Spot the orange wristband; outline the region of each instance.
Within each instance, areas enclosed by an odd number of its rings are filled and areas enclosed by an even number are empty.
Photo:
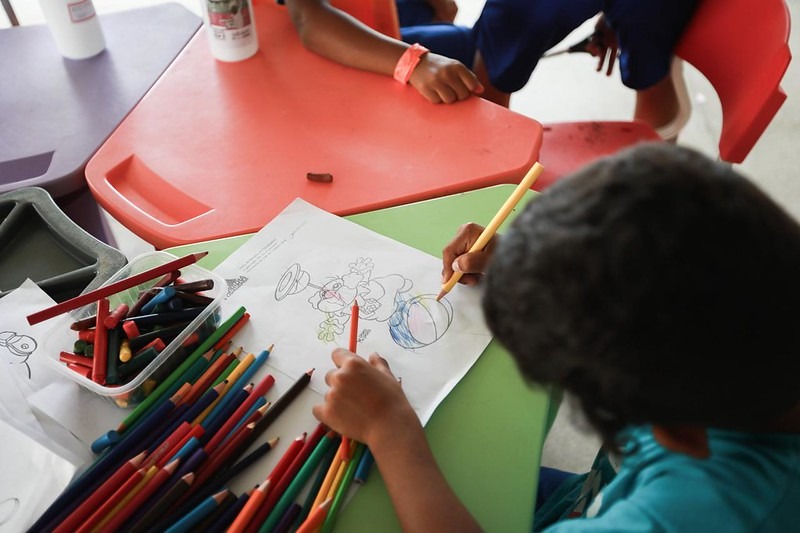
[[[405,50],[405,51],[398,61],[393,74],[394,79],[403,84],[407,84],[415,68],[423,56],[430,51],[423,46],[417,43],[415,43]]]

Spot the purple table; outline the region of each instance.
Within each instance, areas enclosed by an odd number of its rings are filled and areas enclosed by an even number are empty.
[[[201,19],[178,4],[166,4],[99,16],[106,42],[106,50],[95,57],[83,60],[64,59],[58,52],[47,27],[43,25],[0,29],[0,150],[0,193],[24,187],[36,186],[46,189],[69,216],[90,233],[108,242],[98,208],[87,188],[84,172],[86,163],[172,62],[201,25]]]

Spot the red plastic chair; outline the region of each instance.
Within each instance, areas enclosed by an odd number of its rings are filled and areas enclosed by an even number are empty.
[[[384,34],[397,39],[400,38],[399,20],[395,0],[331,0],[331,5],[340,9],[351,15],[372,28]]]
[[[675,54],[696,67],[712,84],[720,100],[723,116],[719,147],[719,159],[732,163],[741,163],[760,137],[787,97],[779,84],[791,59],[788,43],[790,24],[789,12],[784,0],[702,0],[676,48]],[[544,136],[540,160],[545,169],[535,188],[540,191],[560,178],[600,157],[611,154],[639,142],[661,140],[652,128],[640,122],[571,122],[544,124]]]

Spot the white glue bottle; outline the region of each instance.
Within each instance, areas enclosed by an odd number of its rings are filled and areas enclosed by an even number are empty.
[[[254,55],[258,50],[258,43],[251,0],[201,0],[204,22],[206,27],[212,54],[218,60],[229,62],[244,60]]]
[[[101,27],[93,5],[92,0],[38,0],[49,29],[55,40],[57,48],[62,56],[71,59],[84,59],[97,55],[105,49],[105,42]]]

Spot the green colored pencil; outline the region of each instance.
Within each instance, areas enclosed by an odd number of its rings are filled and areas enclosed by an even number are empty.
[[[257,532],[260,533],[268,533],[272,531],[281,519],[288,508],[317,468],[334,440],[333,436],[330,433],[322,438],[282,495],[264,523]]]

